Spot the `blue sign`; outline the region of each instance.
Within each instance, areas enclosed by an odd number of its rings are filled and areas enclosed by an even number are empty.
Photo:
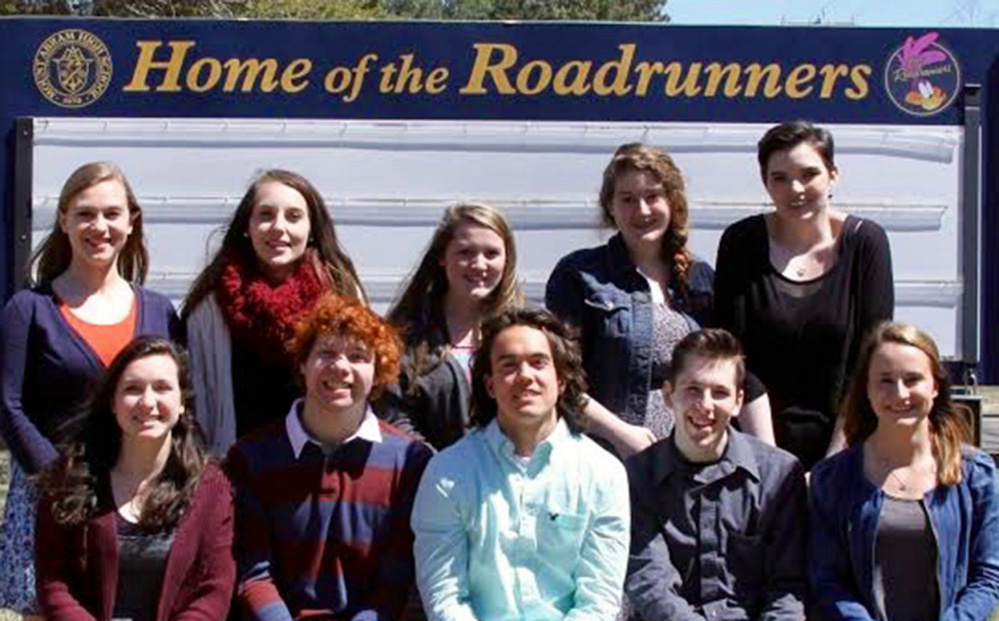
[[[0,180],[5,234],[0,236],[0,294],[9,293],[22,276],[10,268],[16,249],[24,253],[29,235],[13,236],[15,119],[19,117],[251,117],[280,118],[517,120],[764,123],[804,117],[822,123],[893,124],[961,124],[963,86],[970,83],[985,84],[999,53],[999,36],[991,30],[744,27],[681,27],[665,25],[350,22],[346,23],[2,18],[0,22],[0,120],[5,148],[0,150]],[[986,186],[986,220],[999,208],[999,190]],[[987,128],[996,127],[996,106],[987,102]],[[986,150],[999,143],[989,132]],[[996,234],[985,227],[986,247]],[[999,156],[986,154],[986,166]]]
[[[999,39],[993,32],[958,30],[923,31],[872,29],[679,27],[658,25],[544,24],[337,23],[0,19],[4,75],[0,98],[0,114],[35,115],[459,119],[769,122],[790,117],[808,117],[822,122],[947,124],[961,121],[957,101],[963,81],[980,81],[999,52]]]

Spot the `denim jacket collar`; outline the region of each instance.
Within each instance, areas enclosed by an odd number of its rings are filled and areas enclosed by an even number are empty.
[[[639,276],[636,268],[630,257],[628,250],[621,233],[617,233],[607,241],[608,253],[608,264],[613,273],[621,275],[625,274]]]
[[[647,281],[632,261],[625,243],[621,234],[617,233],[607,241],[607,261],[609,270],[619,282],[628,282],[628,278],[640,283],[640,289],[648,289]],[[683,312],[688,312],[687,301],[679,298],[672,282],[667,285],[666,295],[673,305]],[[712,289],[712,281],[704,282],[700,275],[691,274],[692,278],[689,284],[691,291],[701,292],[706,291],[710,293]]]

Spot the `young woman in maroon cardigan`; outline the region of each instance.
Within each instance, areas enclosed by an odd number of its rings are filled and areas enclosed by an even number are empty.
[[[60,193],[53,228],[30,261],[33,287],[12,295],[0,315],[0,434],[11,453],[10,482],[0,534],[0,606],[31,617],[37,610],[33,554],[36,494],[30,478],[58,458],[55,446],[65,441],[65,423],[79,413],[93,387],[117,353],[137,335],[153,335],[183,339],[182,328],[169,299],[142,286],[147,274],[149,259],[143,235],[143,211],[123,171],[111,162],[93,162],[81,165],[66,180]]]
[[[145,336],[132,342],[115,358],[74,440],[57,463],[42,474],[35,549],[39,605],[47,621],[110,621],[117,618],[138,621],[225,620],[234,584],[232,493],[228,481],[218,468],[206,462],[192,408],[193,398],[185,354],[168,340]]]

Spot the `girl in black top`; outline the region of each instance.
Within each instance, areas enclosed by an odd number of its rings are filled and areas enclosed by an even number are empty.
[[[892,317],[894,302],[890,251],[886,234],[878,224],[836,210],[828,204],[839,174],[833,158],[834,150],[831,133],[802,120],[773,126],[758,143],[758,158],[762,179],[776,209],[772,212],[744,219],[728,227],[721,240],[716,263],[715,300],[717,322],[743,340],[749,370],[762,380],[770,397],[778,445],[797,455],[807,469],[826,454],[843,447],[843,434],[835,413],[864,334],[881,321]]]

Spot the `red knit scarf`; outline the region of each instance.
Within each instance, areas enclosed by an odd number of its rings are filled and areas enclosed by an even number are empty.
[[[307,255],[300,262],[295,272],[282,283],[275,285],[269,284],[256,266],[250,267],[236,261],[230,261],[223,269],[216,292],[216,299],[234,340],[256,352],[267,362],[287,361],[286,343],[293,337],[296,323],[328,289],[317,273],[317,261]]]

